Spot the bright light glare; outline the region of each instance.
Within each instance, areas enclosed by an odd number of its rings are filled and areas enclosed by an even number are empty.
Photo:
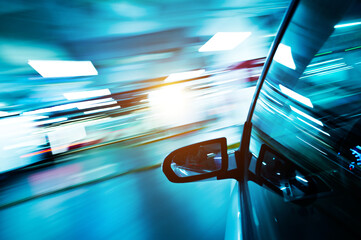
[[[97,90],[78,92],[64,93],[63,96],[69,100],[83,99],[87,98],[104,96],[112,94],[111,93],[109,89],[99,89],[101,90]]]
[[[313,108],[313,105],[310,99],[303,96],[287,88],[280,84],[279,85],[279,86],[282,92],[288,96],[300,102],[305,105],[310,107]]]
[[[183,175],[188,176],[188,174],[185,170],[181,169],[178,169]]]
[[[164,87],[158,90],[153,91],[148,94],[149,103],[153,112],[153,116],[157,118],[155,122],[159,123],[163,123],[167,125],[173,125],[184,124],[193,118],[196,114],[190,108],[187,103],[188,102],[187,95],[182,86],[178,85],[173,85]]]
[[[167,82],[173,82],[181,80],[195,78],[200,76],[206,71],[203,69],[199,69],[201,70],[190,71],[178,73],[174,73],[169,75],[164,81]]]
[[[279,63],[291,69],[295,70],[296,68],[295,63],[292,56],[291,47],[283,44],[280,44],[278,47],[274,57],[274,60]]]
[[[64,77],[90,76],[98,75],[98,73],[91,61],[71,61],[49,60],[29,60],[28,63],[32,68],[38,72],[41,76],[45,78]]]
[[[251,32],[218,32],[209,40],[198,50],[199,52],[220,51],[222,51],[231,50],[235,48],[251,35]]]
[[[297,175],[296,174],[296,179],[297,179],[306,183],[307,183],[309,182],[305,179]]]
[[[316,119],[301,111],[291,106],[290,105],[291,110],[297,113],[310,120],[316,123],[321,126],[324,126],[322,122]]]
[[[359,25],[361,25],[361,22],[355,22],[353,23],[342,24],[336,25],[335,24],[334,28],[340,28],[352,26]]]

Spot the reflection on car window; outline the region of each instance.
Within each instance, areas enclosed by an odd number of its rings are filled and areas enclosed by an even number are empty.
[[[313,29],[305,25],[292,25],[279,46],[264,85],[258,102],[254,119],[255,128],[269,136],[280,144],[297,152],[307,152],[302,160],[313,159],[309,161],[314,167],[329,168],[327,161],[314,162],[314,158],[325,158],[355,172],[359,171],[359,154],[357,146],[361,146],[361,134],[358,130],[361,126],[361,87],[359,83],[361,70],[361,23],[357,20],[361,18],[360,4],[351,2],[348,4],[344,4],[337,14],[341,17],[337,22],[328,22],[321,17],[311,20],[307,18],[305,22],[318,21],[322,27],[318,33],[317,28]],[[304,31],[304,36],[300,35],[300,40],[292,42],[292,38],[300,32]],[[258,150],[255,144],[253,144],[253,151],[256,155]]]
[[[326,181],[332,189],[331,193],[320,198],[311,205],[315,209],[312,215],[287,214],[283,209],[290,209],[278,202],[277,211],[267,208],[271,216],[280,221],[300,222],[303,229],[312,229],[316,231],[309,231],[315,239],[322,230],[337,222],[337,228],[333,228],[337,233],[327,230],[330,235],[334,237],[344,234],[341,238],[354,239],[360,239],[360,234],[354,231],[361,223],[359,219],[361,212],[359,207],[361,184],[361,33],[361,3],[357,1],[320,1],[306,0],[300,2],[276,52],[261,90],[252,119],[253,125],[250,147],[252,154],[258,157],[262,144],[266,144],[302,167],[310,173]],[[312,223],[316,217],[321,224],[316,230]],[[286,227],[278,234],[289,237]],[[260,227],[268,226],[270,220]],[[259,232],[266,232],[263,227]],[[346,229],[340,232],[336,229]],[[270,239],[268,234],[265,239]]]

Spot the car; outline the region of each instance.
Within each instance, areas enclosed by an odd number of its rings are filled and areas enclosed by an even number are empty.
[[[164,174],[171,182],[180,183],[208,180],[236,179],[236,184],[232,192],[225,235],[226,239],[361,239],[361,193],[361,25],[361,1],[343,0],[296,0],[291,2],[276,36],[258,81],[247,119],[244,124],[239,148],[232,154],[227,151],[226,138],[220,138],[190,145],[174,151],[165,158],[162,167]],[[195,163],[186,167],[180,163],[185,160],[194,154]],[[207,157],[198,157],[196,149],[202,147]],[[236,167],[230,167],[232,158],[236,163]],[[219,148],[206,148],[210,144]],[[209,164],[218,166],[210,169]]]

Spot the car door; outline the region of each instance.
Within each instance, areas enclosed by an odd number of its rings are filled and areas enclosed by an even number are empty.
[[[361,239],[361,233],[358,229],[361,225],[360,217],[361,207],[361,97],[361,2],[349,0],[340,1],[302,0],[296,2],[295,11],[289,22],[267,71],[257,100],[252,118],[252,129],[249,149],[255,162],[260,156],[261,148],[265,146],[300,167],[311,176],[317,177],[322,183],[315,198],[307,201],[294,201],[251,181],[248,184],[252,222],[256,238],[262,239]],[[256,173],[255,163],[251,162],[249,171]]]

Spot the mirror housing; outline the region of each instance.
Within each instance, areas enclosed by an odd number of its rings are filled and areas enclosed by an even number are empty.
[[[170,153],[165,159],[162,166],[162,169],[169,181],[176,183],[192,182],[220,176],[226,172],[228,168],[228,159],[226,138],[219,138],[216,139],[200,142],[180,148]]]

